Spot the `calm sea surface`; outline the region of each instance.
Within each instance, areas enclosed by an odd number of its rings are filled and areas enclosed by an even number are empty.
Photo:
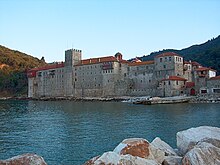
[[[140,137],[151,141],[157,136],[169,143],[172,147],[176,147],[176,132],[192,127],[203,125],[207,125],[220,127],[220,104],[185,104],[163,105],[154,105],[150,106],[142,105],[133,105],[128,103],[112,102],[82,102],[60,101],[43,102],[33,101],[0,101],[0,159],[6,159],[13,156],[25,153],[36,153],[44,157],[45,161],[50,165],[77,165],[82,164],[87,160],[106,151],[113,150],[116,145],[126,138],[135,137]]]

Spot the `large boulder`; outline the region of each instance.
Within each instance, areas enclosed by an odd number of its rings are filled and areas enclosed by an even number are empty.
[[[131,139],[126,139],[121,142],[114,150],[113,152],[117,153],[121,155],[124,155],[129,154],[133,156],[137,156],[142,158],[146,158],[149,157],[150,153],[149,146],[150,145],[148,141],[144,139],[140,138],[129,138]]]
[[[158,164],[155,160],[151,160],[142,158],[135,156],[135,157],[131,155],[121,155],[121,159],[119,161],[118,165],[158,165]]]
[[[156,137],[150,144],[154,146],[154,147],[163,151],[164,153],[165,151],[165,156],[177,156],[177,155],[173,148],[165,142],[163,141],[158,137]]]
[[[194,147],[198,142],[203,140],[204,139],[215,139],[220,140],[220,128],[207,126],[202,126],[195,128],[191,128],[187,130],[183,131],[177,133],[177,147],[179,150],[183,155],[188,151]]]
[[[115,152],[107,152],[98,158],[96,157],[86,162],[84,165],[158,165],[158,163],[157,162],[153,160],[149,160],[135,156],[129,155],[120,155]]]
[[[121,142],[114,150],[113,152],[114,152],[120,155],[124,155],[128,154],[134,156],[142,158],[154,160],[158,162],[158,163],[162,163],[165,157],[165,153],[159,149],[156,148],[152,145],[146,140],[141,138],[129,138],[131,139],[126,139]]]
[[[215,146],[210,143],[204,142],[199,142],[195,147],[188,152],[186,154],[182,160],[182,165],[219,165],[220,163],[220,148],[219,148]]]
[[[117,165],[120,159],[120,155],[114,152],[107,152],[105,153],[100,157],[96,160],[95,159],[94,165],[106,165],[110,164],[113,165]]]
[[[33,154],[27,153],[29,154],[25,154],[13,157],[9,159],[5,160],[0,160],[0,165],[47,165],[43,158],[35,154]]]

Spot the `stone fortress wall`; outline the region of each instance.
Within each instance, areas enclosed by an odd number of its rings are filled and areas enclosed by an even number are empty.
[[[153,61],[145,61],[143,62],[137,59],[130,61],[123,60],[121,52],[113,56],[102,57],[98,58],[82,59],[82,50],[70,49],[65,51],[65,62],[57,63],[40,68],[34,68],[28,72],[28,97],[64,97],[68,96],[75,97],[104,97],[127,96],[173,96],[185,94],[191,94],[200,93],[203,88],[207,89],[210,88],[210,91],[214,91],[219,92],[218,87],[214,90],[207,86],[207,81],[212,77],[216,76],[216,72],[210,68],[206,68],[197,63],[189,61],[184,61],[183,57],[175,53],[171,52],[161,54],[155,57]],[[209,84],[215,84],[215,78],[213,83],[211,80]],[[195,89],[195,93],[191,92]]]

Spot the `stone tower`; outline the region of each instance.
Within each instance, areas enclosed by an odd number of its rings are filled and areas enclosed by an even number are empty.
[[[82,52],[81,50],[73,49],[68,49],[70,50],[66,50],[65,53],[65,67],[73,67],[75,65],[79,64],[81,61],[82,56]]]
[[[80,50],[74,49],[70,49],[65,51],[65,73],[66,71],[65,78],[65,95],[68,96],[74,96],[75,92],[74,91],[74,78],[75,80],[74,71],[74,66],[81,63],[82,53],[82,51]]]

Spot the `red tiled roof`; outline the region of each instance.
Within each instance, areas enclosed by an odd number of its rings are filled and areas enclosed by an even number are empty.
[[[156,56],[156,58],[168,56],[176,56],[183,57],[178,54],[173,52],[165,52],[167,53],[163,53]]]
[[[118,59],[113,56],[107,56],[107,57],[93,58],[82,60],[80,64],[77,65],[81,65],[94,64],[105,62],[111,62],[118,61],[116,60]],[[126,60],[122,60],[123,62]]]
[[[60,68],[64,67],[64,63],[62,61],[61,63],[57,63],[44,66],[43,67],[35,68],[32,69],[27,72],[27,75],[30,79],[32,77],[36,77],[36,72],[40,71],[45,70],[53,69]]]
[[[154,61],[146,61],[142,62],[131,62],[127,65],[131,66],[135,66],[144,65],[154,64]]]
[[[124,63],[128,63],[130,62],[126,60],[122,60],[119,62]]]
[[[132,63],[143,62],[141,60],[136,57],[137,58],[135,58],[131,61]]]
[[[177,81],[175,80],[180,81],[188,81],[186,79],[181,77],[175,76],[169,76],[169,78],[160,80],[163,81],[168,81],[166,80]]]
[[[64,67],[64,63],[62,62],[60,63],[50,64],[42,67],[36,68],[34,68],[28,71],[37,71],[46,70],[60,68]]]
[[[211,70],[216,72],[217,71],[211,68],[203,67],[201,67],[194,70],[199,71],[206,71]]]
[[[215,76],[217,77],[213,77],[208,80],[219,80],[220,78],[220,76]]]
[[[201,66],[201,64],[198,64],[200,63],[193,61],[195,62],[191,62],[193,66]]]
[[[192,63],[188,61],[184,61],[184,64],[190,64]]]
[[[195,82],[186,82],[186,87],[189,88],[194,87],[195,86]]]

